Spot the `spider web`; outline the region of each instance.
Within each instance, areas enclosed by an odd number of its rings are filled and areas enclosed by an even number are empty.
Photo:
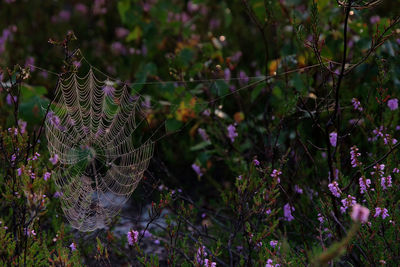
[[[86,232],[105,227],[120,210],[137,186],[153,155],[154,143],[149,139],[138,145],[134,143],[133,133],[137,130],[141,130],[140,126],[145,119],[144,113],[141,109],[140,96],[131,96],[126,85],[121,86],[117,83],[108,79],[102,81],[96,77],[91,66],[88,72],[83,78],[74,73],[59,79],[55,97],[45,122],[49,150],[52,157],[58,157],[59,164],[55,172],[55,183],[62,195],[60,197],[64,213],[73,228]]]

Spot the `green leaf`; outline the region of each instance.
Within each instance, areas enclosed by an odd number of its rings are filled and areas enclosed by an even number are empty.
[[[121,19],[123,23],[127,23],[127,14],[130,8],[130,2],[129,0],[125,0],[123,1],[119,1],[117,5],[118,11],[121,17]]]
[[[179,54],[178,59],[178,64],[182,65],[184,67],[188,67],[192,59],[193,59],[194,53],[191,49],[185,48],[184,49],[183,48]]]
[[[175,119],[168,119],[168,121],[167,119],[165,123],[166,131],[169,132],[174,132],[178,130],[182,127],[183,123]]]
[[[126,39],[127,42],[128,40],[128,42],[140,39],[142,35],[142,31],[140,27],[140,26],[137,25],[132,32],[130,32]]]
[[[191,151],[195,151],[200,150],[205,148],[212,143],[209,141],[204,141],[196,145],[191,147],[190,149]]]
[[[26,84],[21,86],[21,92],[23,101],[24,100],[29,100],[36,95],[40,97],[46,94],[47,90],[45,87],[41,86],[34,86],[26,85]]]
[[[212,89],[211,91],[215,94],[219,96],[221,96],[225,95],[229,92],[229,88],[228,84],[225,81],[219,80],[213,84]]]
[[[255,102],[253,101],[258,97],[262,90],[264,88],[266,83],[264,82],[259,84],[252,90],[251,95],[251,102]]]
[[[20,116],[23,120],[28,121],[31,123],[40,123],[43,118],[45,114],[45,112],[49,103],[49,100],[45,98],[40,97],[36,95],[32,96],[29,100],[30,101],[22,102],[19,107]]]

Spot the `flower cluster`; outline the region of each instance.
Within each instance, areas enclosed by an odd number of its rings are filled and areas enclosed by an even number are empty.
[[[381,186],[383,190],[385,190],[389,187],[392,187],[392,178],[389,174],[387,177],[381,177]]]
[[[201,137],[203,140],[204,141],[210,141],[208,136],[205,130],[201,128],[198,128],[198,133]]]
[[[361,153],[360,153],[358,148],[355,145],[351,147],[350,155],[351,157],[351,166],[354,168],[358,166],[361,166],[362,164],[358,159],[361,155]]]
[[[357,98],[353,98],[352,101],[353,106],[354,110],[357,110],[361,112],[363,111],[363,109],[360,102]]]
[[[50,157],[49,161],[54,165],[57,164],[59,158],[57,154],[55,154],[51,157]]]
[[[278,267],[281,265],[279,264],[275,264],[274,266],[273,261],[272,259],[268,259],[266,264],[265,267]]]
[[[333,132],[329,134],[329,136],[330,144],[334,147],[336,147],[337,143],[337,133],[335,132]]]
[[[341,191],[337,182],[335,181],[334,181],[328,185],[328,187],[332,194],[333,195],[338,198],[340,198],[341,192]]]
[[[229,137],[232,143],[236,140],[235,139],[238,135],[238,133],[236,131],[236,127],[234,125],[230,124],[231,125],[228,125],[227,129],[228,133],[228,137]]]
[[[130,230],[127,234],[128,244],[131,246],[135,245],[134,244],[138,242],[138,240],[139,232],[134,230]]]
[[[354,197],[350,195],[348,195],[347,198],[341,200],[342,206],[340,209],[341,213],[345,213],[346,211],[349,207],[353,207],[356,203],[356,201],[355,197]]]
[[[284,216],[286,221],[291,221],[295,219],[292,215],[292,212],[295,211],[295,208],[288,203],[284,206]]]
[[[383,219],[384,219],[389,216],[388,211],[386,208],[376,207],[375,210],[375,214],[374,216],[375,218],[381,216],[382,218]]]
[[[351,217],[354,221],[358,222],[365,223],[368,221],[369,213],[370,213],[369,209],[358,204],[354,204],[352,210]]]
[[[367,188],[369,188],[371,183],[371,180],[369,179],[364,178],[366,177],[360,177],[359,179],[360,193],[363,194],[367,191]]]
[[[203,174],[201,170],[200,166],[194,163],[191,165],[191,166],[194,171],[195,171],[198,176],[199,177],[203,176]]]
[[[393,99],[388,100],[387,104],[389,108],[389,109],[393,111],[398,109],[398,99],[395,98]]]
[[[280,183],[280,176],[282,173],[280,170],[274,169],[271,174],[270,176],[275,179],[276,179],[277,183]]]

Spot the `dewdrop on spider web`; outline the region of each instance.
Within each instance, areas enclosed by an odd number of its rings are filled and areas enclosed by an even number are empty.
[[[120,210],[137,186],[152,157],[155,143],[149,139],[138,146],[135,142],[133,134],[141,129],[140,126],[145,119],[141,106],[140,97],[130,95],[128,87],[109,80],[101,80],[97,78],[91,66],[88,72],[83,78],[74,73],[60,77],[54,98],[45,122],[49,150],[52,158],[57,157],[58,163],[54,177],[57,191],[61,192],[60,199],[65,216],[73,227],[84,232],[91,231],[105,227]]]

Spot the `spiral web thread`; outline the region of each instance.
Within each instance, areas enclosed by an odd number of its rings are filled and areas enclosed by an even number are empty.
[[[101,81],[95,76],[92,66],[84,77],[79,77],[75,72],[59,80],[54,100],[45,122],[49,150],[52,157],[58,156],[59,164],[55,172],[55,182],[61,194],[62,208],[72,227],[84,232],[91,231],[107,226],[136,188],[143,175],[153,154],[154,142],[148,140],[138,147],[133,144],[133,135],[145,118],[139,102],[140,98],[131,96],[126,85],[120,86],[109,80]]]

